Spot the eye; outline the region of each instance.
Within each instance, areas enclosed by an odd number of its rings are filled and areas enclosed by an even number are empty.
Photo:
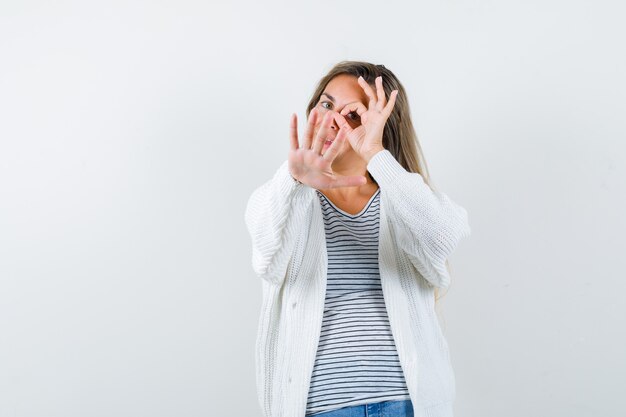
[[[360,120],[360,117],[356,111],[351,111],[353,112],[348,113],[348,115],[351,119],[355,121]]]
[[[327,109],[330,109],[332,106],[333,105],[329,102],[327,101],[324,101],[320,102],[320,104],[323,108]],[[325,107],[325,104],[327,104],[331,107]]]

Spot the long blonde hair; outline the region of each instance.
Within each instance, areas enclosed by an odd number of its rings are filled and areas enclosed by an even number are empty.
[[[317,104],[328,83],[337,75],[346,74],[356,77],[362,76],[365,80],[369,84],[375,89],[375,77],[382,76],[383,86],[387,99],[393,90],[398,90],[397,98],[392,111],[385,125],[383,133],[383,145],[407,171],[420,174],[426,183],[433,191],[437,190],[431,183],[426,162],[414,128],[411,119],[411,115],[408,100],[404,87],[393,73],[383,65],[377,65],[361,61],[341,61],[332,67],[328,73],[320,80],[306,108],[306,115],[308,120],[310,112]],[[439,297],[439,288],[435,287],[435,305]],[[446,268],[450,271],[448,260],[445,261]]]

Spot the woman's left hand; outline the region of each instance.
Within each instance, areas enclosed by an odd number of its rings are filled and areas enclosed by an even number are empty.
[[[389,101],[387,102],[382,84],[382,76],[375,78],[376,89],[376,93],[366,81],[361,77],[358,78],[358,82],[364,90],[369,99],[369,104],[367,109],[362,103],[357,103],[347,106],[339,113],[335,113],[335,119],[339,127],[346,130],[346,136],[353,149],[365,160],[368,161],[378,152],[384,149],[382,142],[384,126],[392,110],[399,90],[393,90],[390,95]],[[361,125],[353,129],[343,116],[355,110],[360,117]]]

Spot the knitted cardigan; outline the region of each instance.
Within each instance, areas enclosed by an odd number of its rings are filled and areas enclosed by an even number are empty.
[[[271,179],[255,189],[248,201],[245,212],[245,222],[252,241],[252,266],[262,285],[262,302],[255,349],[255,367],[258,398],[264,417],[304,417],[309,387],[321,329],[325,299],[327,264],[326,238],[320,203],[313,188],[295,181],[288,170],[288,161],[284,161]],[[380,187],[379,270],[390,325],[416,417],[452,417],[456,392],[454,376],[447,343],[440,328],[434,308],[434,288],[447,288],[451,280],[444,263],[462,238],[470,235],[467,211],[443,193],[431,190],[419,173],[408,172],[388,150],[382,150],[369,160],[367,168]]]

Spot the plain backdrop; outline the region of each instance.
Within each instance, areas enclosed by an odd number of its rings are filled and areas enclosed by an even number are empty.
[[[251,268],[251,242],[242,217],[250,193],[270,178],[287,155],[290,113],[297,112],[302,131],[305,107],[318,80],[339,60],[365,60],[391,68],[406,88],[418,136],[435,186],[468,210],[472,232],[451,257],[452,285],[440,304],[441,324],[449,344],[457,381],[456,417],[622,416],[626,407],[626,261],[624,239],[626,232],[626,69],[623,1],[516,1],[460,0],[405,2],[291,2],[122,1],[92,2],[4,0],[0,5],[0,417],[260,416],[255,384],[254,349],[262,286]]]

